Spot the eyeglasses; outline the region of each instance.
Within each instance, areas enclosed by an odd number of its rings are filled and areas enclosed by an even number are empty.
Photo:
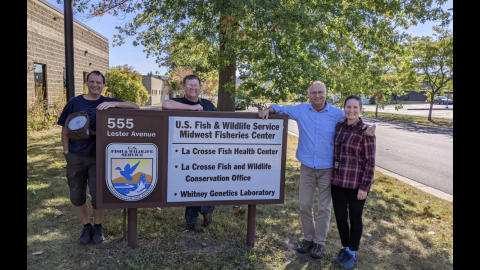
[[[311,92],[310,95],[315,96],[320,95],[320,96],[326,92]]]
[[[188,88],[192,88],[197,89],[201,87],[198,85],[189,84],[185,86]]]

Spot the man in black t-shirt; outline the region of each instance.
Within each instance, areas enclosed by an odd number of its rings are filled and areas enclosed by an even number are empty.
[[[185,93],[184,98],[178,98],[166,101],[162,105],[162,110],[175,110],[198,111],[220,111],[209,101],[199,97],[201,86],[201,82],[199,78],[193,74],[184,78],[183,83],[183,89]],[[188,229],[198,232],[204,232],[206,226],[208,226],[212,221],[212,215],[214,210],[214,206],[200,206],[198,207],[186,207],[186,212],[185,216]],[[200,212],[203,216],[204,220],[203,226],[198,224],[198,217]]]
[[[201,86],[200,80],[196,75],[191,75],[184,78],[183,85],[183,89],[185,93],[184,98],[175,98],[171,100],[165,101],[162,106],[162,110],[174,110],[197,111],[219,111],[210,101],[203,99],[199,97]]]
[[[97,209],[96,202],[96,137],[92,135],[91,139],[75,140],[69,139],[66,132],[66,121],[69,115],[78,112],[85,112],[89,115],[90,121],[91,129],[95,131],[96,115],[96,110],[106,110],[110,108],[128,108],[139,109],[139,106],[131,102],[124,102],[118,99],[100,96],[106,85],[104,74],[94,71],[88,75],[87,80],[88,94],[79,96],[71,99],[64,109],[58,123],[62,128],[62,143],[65,157],[67,161],[67,172],[68,184],[70,188],[70,198],[72,203],[76,208],[77,213],[83,223],[84,227],[82,235],[79,240],[82,245],[86,245],[93,241],[96,245],[104,241],[104,237],[101,225],[103,221],[104,214],[104,210]],[[95,224],[92,228],[86,197],[88,185],[92,199],[93,213]]]

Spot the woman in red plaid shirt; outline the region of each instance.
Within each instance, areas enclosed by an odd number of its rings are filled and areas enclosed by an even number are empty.
[[[365,202],[371,187],[374,176],[375,166],[376,142],[376,137],[363,136],[364,131],[362,128],[363,122],[360,117],[360,113],[362,109],[362,102],[360,97],[356,96],[349,96],[346,101],[344,108],[346,119],[337,125],[335,139],[334,167],[332,177],[332,198],[338,227],[343,247],[344,247],[334,259],[336,261],[342,263],[342,267],[346,269],[353,269],[357,261],[356,253],[359,249],[360,242],[363,231],[363,222],[362,218]],[[350,225],[347,219],[350,217]]]

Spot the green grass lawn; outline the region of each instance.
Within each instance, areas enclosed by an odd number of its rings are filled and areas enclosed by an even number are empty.
[[[299,163],[294,156],[299,139],[289,135],[286,180],[286,200],[284,205],[258,205],[256,248],[251,249],[245,246],[247,226],[247,218],[242,210],[247,210],[247,206],[219,206],[214,214],[214,221],[204,234],[189,233],[184,226],[184,208],[140,209],[138,219],[139,249],[132,250],[123,246],[122,211],[114,210],[107,211],[104,226],[106,241],[100,246],[81,246],[77,243],[82,227],[69,200],[69,195],[60,140],[60,128],[40,133],[33,133],[27,137],[27,269],[224,269],[341,269],[332,259],[341,246],[334,217],[327,242],[325,257],[318,262],[305,255],[299,255],[294,252],[302,236],[302,229],[299,214]],[[365,209],[365,234],[361,249],[358,253],[359,261],[356,269],[453,269],[453,204],[437,198],[380,173],[376,173],[373,187]],[[31,255],[41,251],[43,255]]]
[[[378,118],[380,118],[390,120],[406,121],[411,122],[429,125],[434,126],[453,127],[453,119],[433,118],[432,117],[432,121],[429,121],[427,117],[415,116],[399,114],[395,114],[379,112],[378,114]],[[375,112],[367,112],[367,111],[362,113],[364,116],[369,117],[375,117]]]

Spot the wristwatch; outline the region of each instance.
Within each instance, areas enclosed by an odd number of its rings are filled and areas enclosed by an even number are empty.
[[[69,153],[69,151],[64,151],[64,156],[67,156]]]

